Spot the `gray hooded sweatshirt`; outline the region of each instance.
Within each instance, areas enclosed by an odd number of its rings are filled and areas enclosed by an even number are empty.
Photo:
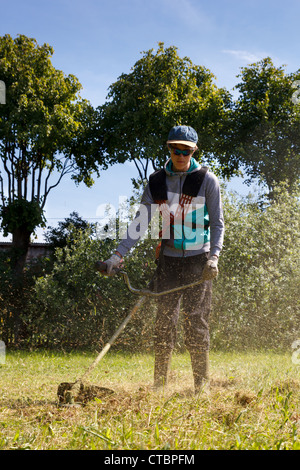
[[[182,197],[182,188],[187,174],[198,171],[201,167],[193,157],[188,172],[173,172],[171,158],[165,163],[164,170],[166,171],[167,201],[159,207],[162,217],[162,237],[164,241],[164,256],[183,257],[193,256],[208,252],[212,255],[219,255],[223,245],[224,233],[224,222],[219,181],[213,173],[207,172],[197,196],[186,202]],[[149,184],[146,185],[142,198],[140,206],[135,218],[129,226],[123,239],[116,250],[123,256],[142,238],[155,214],[157,214],[158,204],[155,203],[151,194]],[[172,228],[170,226],[170,213],[173,213]],[[157,239],[157,230],[154,231]],[[152,229],[151,237],[154,238]]]

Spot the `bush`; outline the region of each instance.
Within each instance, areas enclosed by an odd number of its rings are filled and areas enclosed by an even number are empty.
[[[9,253],[2,252],[0,256],[0,339],[9,347],[30,347],[34,338],[35,345],[38,340],[38,335],[35,333],[38,320],[38,316],[31,308],[31,301],[32,297],[35,293],[35,278],[42,276],[52,268],[52,262],[47,258],[36,260],[25,267],[22,278],[22,283],[15,282],[14,272],[12,268],[11,257],[14,253]]]
[[[290,348],[294,340],[299,338],[300,288],[300,268],[299,264],[300,228],[299,191],[289,193],[283,184],[275,189],[271,202],[258,197],[239,198],[231,194],[224,194],[225,235],[224,246],[219,263],[219,276],[214,282],[214,290],[211,320],[211,344],[213,349]],[[109,339],[130,311],[137,299],[127,288],[119,276],[105,277],[94,270],[94,261],[107,259],[116,247],[117,241],[92,239],[90,231],[77,230],[72,236],[72,244],[56,249],[51,271],[45,274],[45,269],[30,268],[22,318],[26,328],[25,345],[67,349],[100,349]],[[141,310],[130,322],[113,348],[144,351],[152,348],[153,328],[155,313],[155,301],[149,299]],[[124,268],[128,273],[133,286],[139,288],[146,287],[155,269],[154,258],[156,240],[144,240],[138,244],[126,259]],[[0,272],[2,289],[0,297],[0,333],[3,340],[7,337],[13,345],[14,339],[12,329],[14,320],[6,304],[13,301],[10,286],[10,278],[6,265],[2,262]],[[182,331],[179,327],[178,348],[184,348]],[[37,278],[34,285],[33,275]]]
[[[106,260],[116,247],[116,242],[111,240],[92,240],[88,231],[79,231],[71,246],[56,249],[54,266],[51,274],[36,280],[35,296],[32,300],[32,312],[39,312],[37,320],[39,335],[43,335],[45,347],[76,348],[90,348],[101,347],[107,342],[133,306],[137,299],[127,288],[119,276],[110,277],[104,276],[95,271],[94,264],[99,259]],[[144,287],[147,280],[147,275],[143,269],[142,257],[147,256],[147,241],[143,250],[141,243],[140,249],[131,257],[126,268],[134,285]],[[140,314],[131,323],[126,331],[122,336],[122,347],[131,349],[137,347],[141,341],[140,334],[144,327],[145,316]]]
[[[220,259],[220,274],[214,285],[214,296],[211,322],[213,345],[217,348],[227,348],[232,347],[241,349],[252,347],[276,348],[290,346],[299,335],[300,279],[299,253],[300,249],[300,225],[299,192],[289,193],[284,184],[277,187],[270,202],[250,197],[239,199],[235,195],[224,196],[224,209],[226,228],[224,247]]]

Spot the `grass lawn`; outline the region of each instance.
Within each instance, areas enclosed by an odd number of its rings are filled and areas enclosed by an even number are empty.
[[[99,364],[89,379],[90,383],[112,388],[116,393],[101,400],[95,400],[84,406],[58,406],[56,395],[58,384],[65,381],[72,382],[89,366],[95,356],[91,354],[77,353],[68,354],[45,352],[7,352],[5,363],[0,368],[0,450],[16,449],[49,450],[63,449],[134,450],[144,450],[261,449],[300,449],[300,388],[299,365],[293,363],[291,354],[257,353],[220,353],[212,352],[210,357],[211,383],[210,391],[194,396],[189,354],[175,354],[173,358],[170,385],[159,394],[151,390],[153,371],[153,355],[127,355],[110,352]]]

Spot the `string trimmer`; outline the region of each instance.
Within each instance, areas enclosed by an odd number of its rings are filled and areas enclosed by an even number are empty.
[[[95,398],[100,398],[114,393],[115,392],[111,389],[94,385],[84,385],[84,381],[102,359],[124,329],[130,320],[139,309],[148,297],[158,297],[192,287],[193,287],[205,281],[205,279],[200,279],[192,283],[160,292],[154,292],[149,289],[139,289],[133,288],[126,272],[121,270],[118,270],[112,274],[118,273],[122,276],[125,283],[130,292],[140,296],[134,306],[113,335],[109,340],[95,359],[84,373],[73,383],[64,382],[59,385],[57,393],[60,405],[61,404],[84,403]],[[96,264],[96,269],[103,274],[107,275],[106,269],[107,267],[104,262],[98,261]]]

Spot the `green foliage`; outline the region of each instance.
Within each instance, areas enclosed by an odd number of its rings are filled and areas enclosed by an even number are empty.
[[[294,73],[286,74],[283,67],[276,67],[270,58],[265,58],[259,62],[243,68],[240,75],[241,81],[236,87],[240,94],[234,105],[234,111],[231,116],[234,121],[228,148],[228,153],[236,155],[240,162],[245,168],[245,172],[250,181],[254,178],[259,178],[272,190],[273,186],[283,181],[287,181],[290,187],[299,182],[300,170],[300,103],[292,99],[295,91],[294,84],[300,77],[300,70]]]
[[[63,162],[60,157],[55,157],[56,152],[69,153],[70,142],[81,127],[78,116],[81,107],[85,104],[80,99],[78,93],[82,87],[77,78],[72,75],[65,76],[62,71],[56,70],[51,63],[51,57],[54,52],[52,47],[47,44],[39,46],[35,40],[20,34],[14,41],[8,34],[0,38],[0,72],[6,84],[7,92],[7,104],[1,107],[0,121],[1,125],[0,140],[8,144],[2,147],[1,156],[4,162],[8,158],[7,151],[7,145],[11,145],[11,151],[21,149],[21,156],[13,162],[15,175],[23,180],[34,167],[49,170],[51,166],[60,172],[63,168]]]
[[[4,236],[8,236],[9,233],[14,233],[18,229],[23,228],[30,233],[34,232],[35,228],[39,226],[45,226],[45,220],[44,216],[43,211],[37,201],[28,201],[24,199],[16,199],[7,206],[2,206],[0,210],[1,226]]]
[[[299,261],[300,239],[300,222],[299,191],[289,195],[286,184],[281,184],[274,189],[274,198],[271,202],[252,197],[241,199],[231,196],[226,196],[224,202],[225,222],[226,230],[224,247],[220,259],[220,274],[214,286],[214,297],[212,321],[213,345],[218,348],[233,348],[263,347],[267,348],[290,347],[293,341],[299,337],[300,293],[300,266]]]
[[[59,222],[57,227],[48,226],[46,231],[44,237],[47,243],[51,244],[54,249],[58,247],[63,248],[68,244],[73,242],[77,235],[79,230],[84,231],[89,228],[95,235],[96,228],[95,224],[90,224],[85,220],[83,220],[75,210],[64,220]]]
[[[299,195],[296,191],[292,194],[288,191],[286,185],[282,184],[274,189],[274,198],[270,201],[260,196],[243,198],[224,193],[224,208],[226,228],[224,246],[219,262],[220,272],[214,283],[211,322],[211,344],[213,349],[288,348],[299,336],[299,322],[300,308],[299,299],[300,271],[299,260],[300,238]],[[117,240],[107,240],[92,239],[90,230],[84,231],[79,230],[72,233],[72,243],[62,248],[56,248],[54,264],[38,264],[27,270],[27,286],[22,299],[22,312],[24,345],[66,348],[93,348],[103,346],[117,329],[136,301],[136,296],[130,293],[120,277],[105,277],[94,270],[94,261],[107,259],[116,247]],[[148,350],[152,348],[153,326],[156,309],[155,301],[149,300],[123,332],[114,348],[126,350]],[[124,269],[128,272],[132,285],[138,288],[146,287],[155,270],[154,255],[157,240],[145,239],[126,257]],[[10,337],[10,344],[14,345],[14,339],[8,331],[13,331],[13,310],[8,309],[15,299],[11,286],[11,273],[8,261],[1,262],[0,331],[1,337]],[[182,330],[178,331],[178,349],[184,348]],[[37,279],[34,286],[33,277]]]
[[[23,240],[25,249],[35,228],[43,222],[43,211],[49,192],[57,186],[65,175],[70,174],[76,183],[84,182],[88,186],[93,185],[92,172],[99,174],[99,167],[105,167],[100,144],[94,135],[97,113],[88,101],[81,98],[79,93],[82,87],[75,75],[66,75],[52,65],[53,48],[47,44],[39,45],[35,39],[20,34],[14,39],[8,34],[0,38],[0,75],[6,86],[6,105],[0,107],[0,195],[2,202],[2,227],[6,233],[13,233],[13,239]],[[17,263],[22,264],[19,258]],[[17,238],[15,231],[18,230]]]
[[[36,292],[32,302],[32,312],[38,312],[37,325],[39,334],[43,336],[48,347],[81,348],[89,348],[103,345],[110,338],[129,311],[136,299],[130,294],[122,281],[117,277],[106,277],[95,271],[94,264],[99,259],[106,260],[116,246],[115,241],[107,240],[103,241],[92,239],[88,231],[77,231],[77,237],[72,244],[62,248],[57,248],[55,252],[55,263],[51,273],[38,279],[36,283]],[[146,278],[141,261],[141,257],[149,254],[145,248],[137,260],[135,256],[130,260],[130,266],[126,266],[132,277],[133,283],[139,284],[141,288]],[[137,336],[137,325],[142,322],[138,318],[137,322],[133,321],[126,334],[122,338],[121,342],[124,348],[133,348],[139,340]],[[128,336],[129,331],[131,339],[135,336],[135,341],[129,341]]]
[[[218,349],[270,348],[289,347],[299,335],[299,316],[300,312],[299,295],[300,276],[299,257],[300,241],[299,192],[290,194],[284,184],[276,188],[272,201],[252,196],[242,199],[232,195],[224,194],[224,207],[226,226],[224,247],[220,259],[220,275],[214,283],[213,308],[211,319],[212,347]],[[36,265],[27,271],[27,287],[22,298],[25,345],[70,348],[89,348],[103,345],[115,331],[132,307],[137,298],[128,291],[120,277],[104,277],[94,270],[94,261],[107,259],[116,247],[117,241],[92,239],[90,230],[84,231],[78,230],[72,234],[73,242],[63,248],[57,248],[54,264]],[[156,309],[154,301],[149,301],[144,308],[130,323],[119,339],[116,348],[146,350],[152,347],[152,329]],[[133,286],[140,288],[146,287],[155,269],[154,252],[157,240],[144,239],[126,259],[124,268],[128,273]],[[3,337],[12,326],[13,314],[9,307],[14,301],[9,264],[3,259],[1,274],[1,329]],[[183,348],[183,337],[179,331],[178,347]],[[33,276],[38,277],[35,286],[31,280]]]
[[[260,197],[237,198],[233,195],[224,194],[224,209],[226,220],[226,230],[224,247],[220,259],[220,275],[214,283],[213,308],[211,320],[212,348],[220,349],[235,348],[239,349],[264,347],[274,349],[289,347],[299,334],[299,287],[300,275],[299,258],[300,240],[299,195],[296,191],[292,196],[283,184],[276,188],[274,199],[270,202]],[[121,323],[137,298],[128,291],[122,280],[117,276],[108,278],[94,272],[93,263],[99,259],[106,260],[116,246],[116,240],[92,240],[88,232],[79,232],[72,246],[56,250],[57,257],[53,270],[49,275],[40,277],[36,284],[36,292],[32,299],[32,308],[35,313],[37,329],[49,346],[78,347],[88,347],[105,343]],[[152,329],[156,309],[154,301],[149,301],[144,309],[130,323],[118,341],[119,347],[125,349],[137,348],[141,350],[152,347]],[[128,272],[132,285],[138,288],[146,287],[155,269],[154,251],[157,240],[145,240],[141,241],[127,258],[124,269]],[[179,331],[178,347],[183,348],[183,337]]]
[[[187,124],[193,126],[199,132],[200,152],[200,159],[211,161],[214,150],[219,164],[219,172],[226,176],[233,174],[236,169],[236,164],[230,157],[223,161],[220,142],[222,135],[221,127],[225,125],[231,105],[231,96],[225,89],[219,89],[214,83],[214,76],[206,67],[195,65],[188,57],[180,58],[176,47],[172,46],[165,49],[163,43],[159,43],[158,48],[156,52],[152,49],[144,53],[143,57],[135,63],[130,73],[121,75],[116,82],[110,86],[107,101],[99,110],[99,135],[103,136],[104,147],[109,156],[110,163],[134,161],[139,171],[139,176],[142,180],[147,177],[147,172],[150,162],[155,169],[161,166],[165,161],[167,152],[166,141],[171,127],[178,124]]]
[[[51,271],[52,264],[48,258],[39,260],[35,260],[24,268],[22,286],[16,286],[15,277],[15,273],[12,267],[11,259],[13,253],[0,252],[0,281],[1,285],[0,294],[0,337],[9,348],[20,347],[30,348],[39,346],[42,342],[38,330],[39,312],[35,312],[31,307],[31,301],[35,286],[35,281],[36,277],[40,277]]]

